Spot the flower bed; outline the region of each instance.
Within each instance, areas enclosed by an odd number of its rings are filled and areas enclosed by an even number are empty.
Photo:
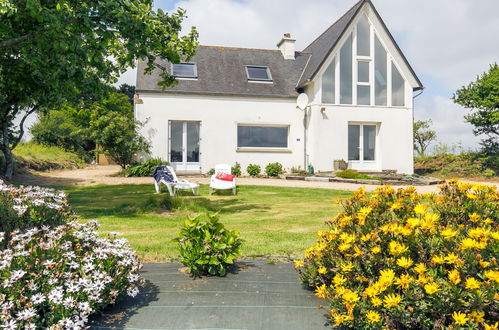
[[[345,210],[328,223],[329,230],[318,232],[318,243],[306,251],[304,260],[296,261],[296,266],[303,281],[314,288],[318,297],[326,299],[330,305],[330,320],[332,324],[359,329],[380,328],[399,329],[406,328],[429,329],[451,327],[490,328],[499,324],[499,269],[496,258],[499,254],[499,195],[495,186],[475,185],[451,181],[441,188],[440,194],[418,194],[413,187],[396,191],[390,187],[379,187],[374,194],[368,195],[362,189],[342,204]]]
[[[118,238],[114,235],[104,238],[98,236],[96,221],[85,224],[77,222],[64,196],[59,192],[38,188],[16,188],[2,186],[0,197],[3,213],[8,215],[11,224],[19,224],[24,230],[14,229],[6,234],[1,233],[0,240],[5,247],[0,254],[0,326],[10,329],[19,328],[33,329],[38,328],[83,328],[89,315],[127,294],[133,297],[138,293],[138,287],[143,281],[138,275],[141,265],[126,240]],[[27,220],[27,224],[22,224],[21,219]],[[9,205],[15,213],[8,210]],[[64,224],[53,225],[60,222]]]

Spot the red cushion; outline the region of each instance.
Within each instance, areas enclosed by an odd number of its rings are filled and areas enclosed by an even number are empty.
[[[235,177],[235,175],[225,173],[221,172],[218,172],[215,177],[220,180],[229,181],[233,181]]]

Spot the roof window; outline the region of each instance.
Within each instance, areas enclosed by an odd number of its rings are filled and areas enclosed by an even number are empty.
[[[269,68],[265,66],[245,66],[246,70],[248,81],[272,81],[272,79]]]
[[[197,65],[194,63],[180,63],[176,64],[172,64],[172,72],[175,77],[180,78],[197,78]]]

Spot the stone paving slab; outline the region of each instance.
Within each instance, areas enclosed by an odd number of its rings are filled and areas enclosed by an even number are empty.
[[[216,277],[205,277],[194,279],[182,272],[180,264],[145,264],[142,275],[146,280],[146,286],[136,298],[128,298],[94,316],[89,324],[91,329],[179,329],[246,329],[250,330],[285,329],[293,330],[318,329],[328,329],[324,315],[326,310],[318,307],[324,302],[315,297],[313,292],[302,286],[291,263],[283,263],[269,264],[263,261],[245,261],[237,263],[238,267],[224,278]]]

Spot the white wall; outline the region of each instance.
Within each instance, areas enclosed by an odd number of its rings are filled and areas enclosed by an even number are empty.
[[[210,96],[195,96],[174,94],[146,93],[140,93],[139,97],[144,103],[136,105],[136,120],[148,122],[142,130],[143,134],[152,144],[152,156],[168,160],[168,124],[169,120],[201,121],[200,136],[200,152],[201,172],[206,172],[219,163],[233,164],[239,162],[244,172],[249,163],[261,165],[263,171],[265,165],[271,162],[280,162],[284,167],[289,169],[293,166],[303,166],[303,113],[296,108],[294,99],[290,99]],[[289,139],[287,152],[245,152],[237,151],[237,123],[246,124],[268,124],[289,125]]]

